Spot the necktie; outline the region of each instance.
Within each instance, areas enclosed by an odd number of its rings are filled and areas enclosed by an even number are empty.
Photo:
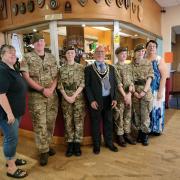
[[[104,88],[104,89],[109,90],[110,90],[111,87],[110,84],[108,76],[105,76],[102,80],[102,81]],[[101,74],[102,72],[103,74],[106,70],[106,67],[104,63],[100,63],[99,66]]]
[[[99,64],[100,72],[104,73],[102,72],[105,72],[106,68],[104,63],[101,63]]]

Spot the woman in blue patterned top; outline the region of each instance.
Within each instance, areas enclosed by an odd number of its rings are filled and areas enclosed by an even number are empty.
[[[158,45],[156,41],[152,40],[150,40],[146,45],[147,50],[146,53],[146,58],[151,61],[153,66],[154,72],[154,78],[152,82],[151,83],[151,87],[153,95],[153,108],[150,114],[150,118],[151,120],[150,125],[151,133],[155,135],[159,135],[163,132],[164,126],[165,106],[165,86],[167,75],[167,67],[163,59],[159,56],[157,56],[157,49]]]

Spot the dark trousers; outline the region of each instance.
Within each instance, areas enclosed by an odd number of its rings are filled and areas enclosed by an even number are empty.
[[[92,129],[92,133],[93,145],[96,146],[100,146],[101,138],[100,128],[101,120],[103,121],[103,133],[105,144],[111,146],[113,142],[113,126],[112,115],[111,98],[110,96],[106,96],[108,97],[103,97],[103,107],[99,110],[95,110],[91,108],[91,115]]]

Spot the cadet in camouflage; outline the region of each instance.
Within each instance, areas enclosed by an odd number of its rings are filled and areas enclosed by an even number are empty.
[[[140,44],[135,47],[135,59],[133,63],[132,62],[133,75],[133,79],[135,87],[135,90],[133,94],[133,111],[134,115],[135,125],[139,131],[137,140],[138,142],[142,142],[143,145],[148,145],[148,134],[150,130],[149,125],[150,127],[150,119],[149,115],[152,109],[152,101],[153,99],[151,90],[150,86],[151,82],[154,77],[154,74],[152,64],[146,59],[144,59],[145,50],[145,46],[142,44]]]
[[[57,83],[57,78],[58,68],[55,57],[52,54],[44,52],[45,43],[43,36],[39,34],[35,34],[33,37],[32,42],[34,46],[34,51],[31,52],[24,55],[24,58],[21,64],[21,68],[20,69],[23,73],[23,75],[29,85],[29,110],[32,117],[33,129],[35,133],[35,137],[36,145],[39,151],[40,155],[40,165],[44,166],[47,164],[49,155],[54,155],[55,152],[50,146],[54,130],[55,122],[58,110],[58,98],[55,90]]]
[[[131,130],[131,94],[133,87],[132,68],[133,67],[129,64],[125,64],[125,60],[127,59],[127,48],[121,47],[120,47],[116,49],[115,53],[118,59],[118,63],[115,66],[115,67],[117,71],[117,75],[118,89],[117,88],[118,94],[117,105],[114,112],[114,118],[116,130],[117,138],[117,144],[123,147],[126,147],[126,142],[127,142],[134,145],[136,143],[133,139],[130,134]]]
[[[63,96],[62,101],[62,106],[63,114],[65,125],[65,139],[68,144],[68,147],[66,152],[66,156],[69,157],[73,155],[80,156],[81,154],[80,143],[82,142],[83,136],[83,130],[85,111],[85,103],[82,91],[85,85],[84,82],[84,68],[83,66],[79,64],[74,62],[75,54],[75,50],[73,47],[69,47],[66,51],[66,55],[67,63],[61,67],[60,68],[59,72],[58,87],[57,87],[61,92]]]

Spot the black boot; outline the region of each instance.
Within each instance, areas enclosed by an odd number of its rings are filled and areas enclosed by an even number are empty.
[[[48,151],[49,156],[52,156],[56,154],[56,152],[53,148],[49,148],[49,153]]]
[[[117,144],[122,147],[126,147],[126,141],[124,139],[123,135],[117,135]]]
[[[148,138],[148,134],[147,134],[143,132],[142,133],[142,144],[145,146],[149,145]]]
[[[136,145],[136,141],[134,140],[130,134],[131,133],[125,133],[124,136],[125,141],[132,145]]]
[[[69,144],[68,142],[68,145],[66,153],[65,152],[66,157],[71,157],[73,155],[74,149],[74,143],[70,142]]]
[[[76,142],[74,144],[74,155],[77,156],[81,156],[82,153],[80,147],[80,143]]]
[[[142,142],[142,131],[140,129],[138,132],[137,142],[140,143]]]
[[[40,156],[40,165],[43,166],[47,165],[48,161],[49,154],[47,153],[41,153]]]

